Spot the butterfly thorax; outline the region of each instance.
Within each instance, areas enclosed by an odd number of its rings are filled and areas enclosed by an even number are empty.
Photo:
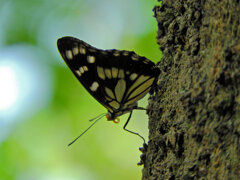
[[[112,112],[108,111],[108,114],[107,112],[106,117],[108,121],[113,121],[115,123],[119,123],[120,121],[120,119],[118,117],[124,114],[132,111],[132,110],[137,108],[138,107],[137,102],[134,103],[129,105],[125,107],[123,107],[117,110],[115,110]]]

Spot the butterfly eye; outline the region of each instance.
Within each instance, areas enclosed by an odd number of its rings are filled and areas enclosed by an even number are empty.
[[[106,118],[108,121],[113,120],[111,118],[111,114],[109,113],[106,114]]]

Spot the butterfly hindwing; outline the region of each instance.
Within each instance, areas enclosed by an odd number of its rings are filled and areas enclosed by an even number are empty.
[[[159,73],[159,69],[155,67],[154,63],[144,57],[139,56],[132,51],[121,51],[113,49],[111,50],[102,50],[95,48],[84,42],[75,38],[69,37],[63,37],[57,41],[58,48],[64,60],[76,77],[92,96],[108,109],[111,113],[119,111],[122,111],[142,98],[148,92]]]

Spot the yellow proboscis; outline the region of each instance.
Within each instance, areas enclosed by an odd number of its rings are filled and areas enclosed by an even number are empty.
[[[116,124],[118,124],[120,121],[120,119],[118,118],[116,118],[112,121]]]

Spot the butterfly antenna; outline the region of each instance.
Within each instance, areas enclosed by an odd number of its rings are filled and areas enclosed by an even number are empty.
[[[89,120],[90,121],[94,121],[92,120],[96,119],[88,128],[75,139],[70,143],[67,145],[70,146],[71,145],[76,141],[83,135],[97,122],[103,117],[105,116],[105,114],[102,114],[98,115],[98,116],[94,118]]]
[[[105,113],[103,113],[89,120],[90,122],[98,118],[99,117],[105,115]],[[101,117],[101,118],[102,118],[103,117]]]

